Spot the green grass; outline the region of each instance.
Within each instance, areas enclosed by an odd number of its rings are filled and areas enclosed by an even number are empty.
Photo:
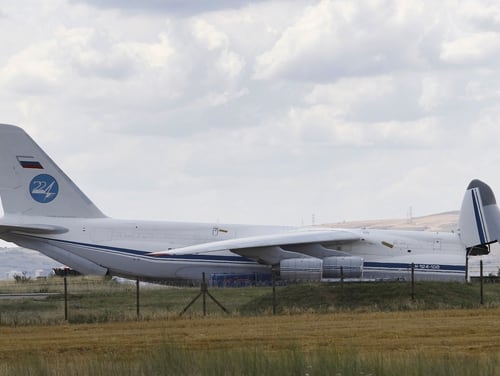
[[[311,351],[305,351],[298,348],[273,352],[266,352],[257,348],[196,351],[175,347],[166,343],[151,352],[141,354],[141,357],[125,360],[107,356],[92,358],[61,358],[56,361],[37,357],[32,358],[21,364],[1,364],[0,375],[64,375],[69,373],[73,375],[212,375],[339,375],[406,375],[410,376],[437,375],[492,375],[500,373],[500,360],[494,356],[475,358],[449,355],[432,357],[418,353],[402,354],[359,354],[355,349],[317,348]]]
[[[93,323],[136,319],[136,283],[119,283],[113,280],[94,277],[67,277],[68,301],[68,322],[73,323]],[[0,282],[0,294],[45,293],[54,294],[42,299],[37,299],[30,297],[19,299],[0,299],[0,325],[13,325],[52,324],[64,322],[64,284],[62,278],[55,277],[46,279],[21,282],[5,281]],[[200,292],[199,287],[185,287],[181,288],[161,285],[141,284],[140,291],[140,318],[147,320],[178,315]],[[238,313],[239,307],[258,296],[265,293],[270,289],[261,287],[251,287],[247,288],[215,288],[208,291],[232,314]],[[208,314],[215,315],[223,314],[220,309],[207,295],[206,304]],[[186,315],[202,315],[202,300],[200,297],[186,313]]]
[[[411,300],[411,291],[409,282],[386,282],[382,283],[345,283],[342,289],[339,284],[303,284],[276,287],[277,313],[284,313],[366,311],[400,311],[421,309],[475,308],[480,306],[479,284],[424,282],[418,282],[415,286],[415,300]],[[68,322],[73,323],[95,323],[136,319],[136,285],[120,283],[113,280],[91,277],[68,277]],[[62,278],[57,277],[34,281],[19,282],[7,281],[0,282],[0,294],[15,293],[30,293],[37,292],[54,294],[42,299],[27,298],[19,299],[0,299],[0,325],[58,324],[64,321],[64,287]],[[140,285],[140,317],[144,320],[177,316],[199,292],[199,287],[183,288],[156,285]],[[246,288],[210,288],[210,292],[232,315],[272,314],[272,289],[268,287],[248,287]],[[500,283],[489,283],[484,285],[484,295],[485,307],[500,307]],[[185,314],[191,316],[202,316],[202,299],[200,298]],[[209,315],[226,315],[207,297],[207,311]]]
[[[276,299],[278,313],[288,313],[308,311],[312,312],[363,311],[395,311],[421,309],[478,308],[480,304],[479,283],[468,284],[455,282],[416,282],[415,287],[415,301],[411,297],[411,285],[407,282],[385,282],[383,283],[354,283],[346,284],[342,287],[338,284],[310,284],[292,285],[277,289]],[[269,292],[248,302],[240,308],[240,312],[247,314],[256,314],[268,312],[272,306],[272,293]],[[484,286],[484,304],[491,307],[500,307],[500,284],[491,283]]]

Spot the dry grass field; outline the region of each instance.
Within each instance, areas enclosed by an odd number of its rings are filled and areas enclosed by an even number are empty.
[[[168,346],[170,357],[173,349],[180,349],[181,353],[174,352],[173,357],[183,356],[185,363],[206,353],[233,355],[248,352],[261,354],[261,358],[277,356],[281,357],[295,351],[305,354],[334,351],[335,356],[345,357],[354,351],[360,359],[381,359],[392,368],[391,362],[406,360],[425,359],[425,364],[461,359],[474,362],[472,366],[477,373],[494,375],[499,372],[500,344],[500,308],[491,309],[356,313],[284,315],[276,316],[246,317],[171,318],[161,320],[49,326],[0,327],[0,374],[9,374],[30,364],[41,371],[27,374],[62,374],[69,369],[85,369],[89,364],[93,365],[87,373],[69,373],[74,374],[94,374],[96,363],[101,370],[103,364],[116,364],[111,368],[120,370],[115,374],[121,374],[124,368],[137,367],[141,360],[161,351],[164,346]],[[487,365],[486,373],[475,366],[480,367]],[[102,370],[109,375],[109,368]]]
[[[478,301],[478,284],[447,284],[417,283],[417,301],[410,300],[408,283],[358,284],[347,285],[342,289],[337,285],[298,285],[278,288],[278,316],[271,315],[269,288],[213,289],[212,293],[231,309],[231,315],[225,315],[212,304],[207,317],[201,317],[199,301],[183,318],[177,314],[197,293],[197,288],[144,287],[141,297],[141,320],[135,320],[134,286],[122,286],[113,282],[83,278],[70,281],[69,323],[63,320],[59,280],[0,285],[0,293],[44,292],[57,294],[44,299],[0,300],[0,375],[222,375],[246,374],[347,375],[500,375],[500,284],[490,283],[485,286],[485,304],[482,308]]]
[[[500,355],[500,308],[491,309],[356,313],[281,315],[277,316],[245,317],[170,318],[161,320],[116,322],[112,323],[45,326],[0,327],[0,360],[5,361],[14,361],[21,355],[42,355],[46,357],[89,355],[101,356],[107,354],[117,356],[129,357],[151,351],[160,344],[167,343],[184,348],[199,350],[259,348],[271,351],[296,348],[308,350],[324,346],[356,350],[362,353],[378,352],[389,353],[406,353],[417,352],[431,356],[446,354],[479,355]]]

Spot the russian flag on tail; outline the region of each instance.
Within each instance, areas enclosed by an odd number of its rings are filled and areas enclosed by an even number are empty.
[[[17,156],[17,158],[20,164],[23,168],[36,169],[43,169],[43,167],[40,162],[37,161],[34,157],[30,156]]]

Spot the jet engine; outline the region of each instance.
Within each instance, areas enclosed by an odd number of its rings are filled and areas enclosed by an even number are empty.
[[[363,260],[361,257],[349,256],[341,256],[337,257],[328,257],[323,259],[323,278],[358,278],[362,277],[363,267]]]
[[[281,279],[286,280],[294,280],[292,281],[302,280],[319,281],[322,277],[322,260],[317,258],[292,258],[290,259],[285,259],[280,261],[279,268]]]
[[[358,278],[362,277],[363,267],[363,258],[352,256],[337,256],[335,257],[327,257],[322,260],[317,258],[294,258],[281,260],[279,266],[279,272],[282,280],[296,281],[299,280],[318,281],[324,278]]]

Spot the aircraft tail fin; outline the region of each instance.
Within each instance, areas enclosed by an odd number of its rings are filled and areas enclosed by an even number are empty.
[[[494,193],[490,187],[485,183],[477,179],[471,181],[466,191],[462,204],[459,220],[460,236],[464,245],[468,248],[486,245],[500,240],[500,211],[497,205]]]
[[[81,191],[71,180],[30,137],[23,129],[10,125],[0,124],[0,195],[5,216],[6,215],[99,218],[105,216]]]

